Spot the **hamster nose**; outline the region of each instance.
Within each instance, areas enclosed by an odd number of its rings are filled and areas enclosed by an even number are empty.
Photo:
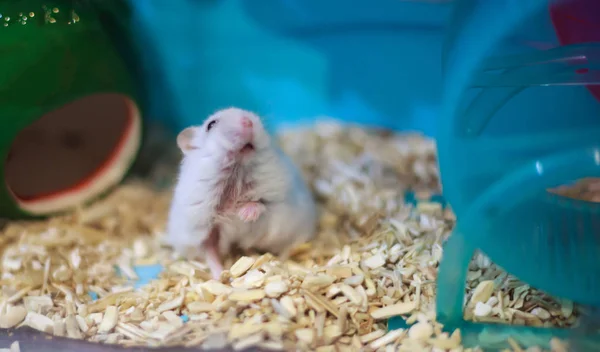
[[[253,125],[252,121],[246,116],[243,116],[241,120],[241,123],[243,127],[247,128],[251,128]]]

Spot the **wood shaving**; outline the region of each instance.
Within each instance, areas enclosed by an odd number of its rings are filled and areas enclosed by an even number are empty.
[[[34,312],[29,311],[25,319],[23,324],[37,330],[48,333],[53,333],[54,324],[51,318]]]
[[[10,346],[9,348],[0,348],[0,352],[19,352],[21,351],[19,342],[18,341],[14,341]]]
[[[375,319],[386,319],[394,316],[403,315],[410,313],[415,309],[417,305],[416,302],[403,302],[401,303],[395,304],[378,309],[371,312],[371,316]]]
[[[28,312],[27,309],[22,306],[11,306],[6,309],[4,313],[0,314],[0,327],[5,329],[14,327],[21,323],[26,317]]]
[[[426,340],[432,336],[434,332],[434,328],[429,322],[423,321],[415,324],[411,326],[408,332],[408,337],[412,339],[419,340]]]
[[[258,301],[264,298],[265,298],[266,294],[264,290],[246,290],[248,291],[243,291],[235,292],[231,293],[227,298],[228,300],[238,302],[247,302]]]
[[[157,161],[154,153],[146,154],[155,164],[143,179],[132,177],[102,200],[67,214],[45,220],[9,222],[0,235],[1,264],[0,319],[3,327],[27,326],[55,335],[103,343],[114,343],[126,346],[197,346],[219,348],[229,345],[238,350],[254,346],[269,350],[354,351],[358,350],[399,351],[432,350],[462,350],[460,330],[444,334],[435,319],[435,281],[444,243],[455,223],[453,213],[427,198],[440,190],[434,141],[417,134],[394,134],[324,121],[313,127],[280,135],[280,144],[302,170],[322,209],[317,239],[292,249],[284,261],[268,253],[232,254],[225,262],[226,270],[219,281],[211,279],[206,263],[177,259],[162,240],[179,153],[172,139],[164,160]],[[555,300],[516,280],[479,253],[472,260],[468,275],[465,318],[470,319],[494,319],[500,323],[565,327],[575,324],[579,312],[572,302]],[[157,279],[134,289],[135,265],[156,265],[166,268]],[[387,332],[387,318],[400,314],[414,326]],[[407,191],[415,191],[417,205],[404,202]],[[555,350],[561,349],[560,341],[552,341]]]
[[[281,281],[274,281],[266,284],[264,289],[267,296],[272,297],[277,297],[284,293],[288,291],[288,286],[285,282]]]
[[[568,344],[556,338],[553,338],[550,342],[550,344],[552,352],[565,352],[569,351]]]
[[[600,178],[584,178],[570,185],[565,185],[550,189],[548,191],[562,196],[564,197],[592,202],[600,202]]]
[[[118,322],[118,312],[117,307],[113,306],[108,306],[101,322],[98,328],[98,333],[107,333],[112,331],[116,326]]]

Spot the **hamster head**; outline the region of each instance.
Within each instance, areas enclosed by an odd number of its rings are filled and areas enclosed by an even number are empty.
[[[199,152],[202,154],[206,152],[212,152],[225,151],[232,155],[239,157],[246,157],[269,147],[270,143],[270,138],[259,116],[251,112],[237,108],[228,108],[219,111],[208,117],[201,126],[195,126],[189,127],[180,132],[177,138],[177,143],[184,155],[190,155]]]

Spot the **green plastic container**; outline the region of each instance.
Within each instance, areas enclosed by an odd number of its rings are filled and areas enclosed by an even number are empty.
[[[0,188],[0,216],[10,218],[43,216],[67,210],[94,199],[121,181],[135,159],[140,145],[142,130],[140,105],[134,77],[114,39],[116,27],[111,35],[106,26],[108,16],[118,16],[122,3],[118,1],[67,1],[11,0],[0,2],[0,109],[0,174],[2,180]]]

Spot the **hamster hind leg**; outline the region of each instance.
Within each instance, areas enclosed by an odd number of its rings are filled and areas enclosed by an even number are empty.
[[[219,280],[220,276],[223,271],[223,267],[220,256],[219,251],[219,238],[220,236],[218,226],[214,226],[208,238],[204,244],[206,263],[208,266],[212,276],[215,280]]]

